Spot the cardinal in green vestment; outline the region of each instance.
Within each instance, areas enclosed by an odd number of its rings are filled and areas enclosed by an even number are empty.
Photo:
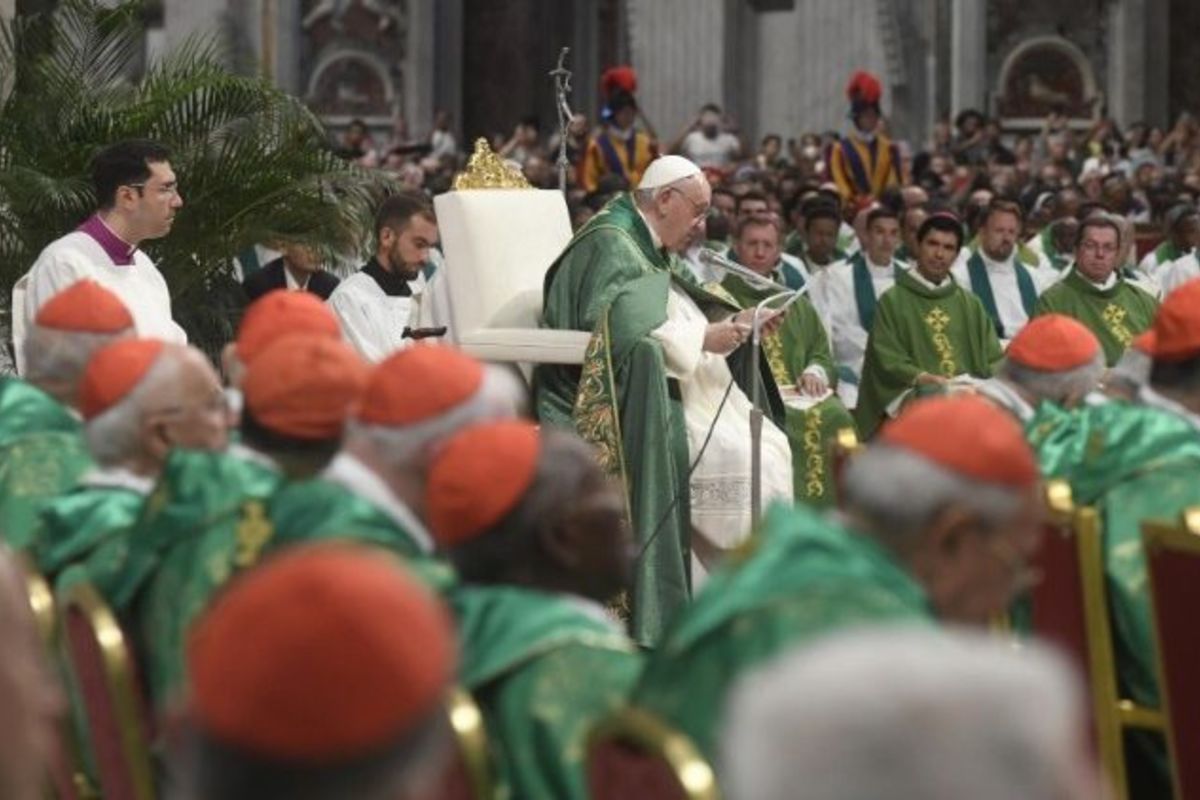
[[[1136,336],[1151,326],[1158,303],[1151,294],[1130,282],[1116,267],[1120,246],[1120,227],[1107,217],[1091,217],[1081,222],[1077,238],[1075,266],[1066,277],[1045,291],[1036,305],[1034,314],[1061,313],[1073,317],[1087,326],[1100,340],[1104,348],[1108,367],[1114,366]]]
[[[690,597],[692,569],[716,562],[750,532],[750,486],[749,399],[754,381],[760,381],[770,417],[782,419],[782,407],[768,370],[748,360],[749,313],[702,289],[674,255],[702,237],[711,191],[697,166],[679,156],[664,156],[650,165],[636,193],[620,195],[579,231],[546,275],[543,326],[593,334],[581,367],[539,365],[534,374],[535,408],[541,422],[573,429],[596,447],[605,469],[625,484],[632,524],[641,551],[633,586],[631,620],[635,640],[651,645]],[[786,437],[769,419],[763,429],[763,495],[792,498],[791,459]],[[690,531],[694,525],[700,539],[693,547]]]
[[[0,378],[0,535],[8,545],[20,550],[30,546],[40,510],[45,501],[69,490],[92,464],[82,437],[82,423],[78,412],[80,379],[91,354],[104,345],[133,334],[133,320],[126,306],[111,292],[90,280],[80,280],[50,298],[39,310],[24,343],[24,380],[14,377]]]
[[[687,735],[706,756],[713,756],[728,692],[740,677],[789,648],[836,630],[866,624],[928,624],[935,619],[983,626],[1023,588],[1024,562],[1037,546],[1041,520],[1037,466],[1019,425],[1005,412],[975,395],[957,395],[918,399],[884,427],[876,439],[848,462],[842,482],[842,511],[826,516],[808,508],[772,508],[761,531],[737,563],[715,575],[650,656],[631,702]],[[972,501],[982,486],[1007,498],[1003,511],[976,507]]]
[[[763,338],[762,347],[774,378],[784,398],[786,431],[792,452],[795,501],[820,507],[830,507],[835,501],[832,445],[840,431],[854,428],[854,421],[834,392],[837,376],[826,330],[808,297],[801,297],[787,308],[783,321],[776,333]],[[769,217],[752,217],[739,224],[731,258],[780,285],[796,290],[806,287],[788,285],[780,271],[779,230],[777,220]],[[743,308],[753,308],[779,291],[754,285],[744,277],[731,273],[720,284]]]
[[[864,436],[870,436],[885,417],[893,415],[909,396],[946,391],[953,379],[968,376],[979,380],[990,377],[1002,354],[995,327],[978,298],[955,283],[949,272],[962,244],[962,228],[956,217],[943,211],[927,218],[918,231],[918,259],[915,267],[897,274],[895,285],[880,297],[867,345],[856,414],[859,429]]]
[[[631,547],[623,495],[598,467],[591,449],[574,434],[554,428],[538,428],[525,421],[504,421],[467,428],[448,441],[430,469],[426,505],[432,531],[458,571],[463,584],[449,594],[458,622],[461,651],[459,680],[481,706],[501,783],[498,797],[587,799],[584,759],[588,734],[599,721],[624,703],[641,667],[641,657],[606,607],[625,586],[629,575]]]
[[[146,339],[121,339],[98,350],[89,361],[81,383],[80,406],[85,422],[84,436],[97,467],[83,477],[77,489],[46,502],[31,545],[40,569],[50,577],[59,576],[61,585],[77,579],[99,580],[114,561],[120,562],[127,551],[129,530],[173,446],[220,450],[227,442],[228,414],[218,377],[205,356],[197,349]]]

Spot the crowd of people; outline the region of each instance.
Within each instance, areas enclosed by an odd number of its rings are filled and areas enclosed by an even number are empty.
[[[915,156],[887,135],[879,81],[863,72],[850,79],[848,131],[788,141],[768,136],[753,155],[720,109],[710,104],[671,142],[660,139],[639,109],[633,70],[607,72],[601,128],[573,119],[565,143],[545,142],[533,118],[494,148],[536,187],[555,188],[558,144],[574,166],[565,201],[577,231],[546,271],[541,326],[590,334],[581,364],[535,364],[531,381],[455,349],[444,274],[461,266],[441,259],[433,204],[461,163],[449,118],[440,114],[431,140],[414,145],[401,125],[382,149],[355,123],[340,144],[348,158],[396,172],[407,188],[380,203],[370,261],[338,282],[299,244],[245,280],[249,305],[218,365],[186,342],[162,277],[138,244],[169,234],[176,213],[190,213],[166,148],[147,141],[116,142],[93,159],[97,212],[45,249],[23,280],[17,344],[22,374],[0,380],[0,536],[62,598],[90,586],[119,620],[158,726],[156,777],[165,797],[400,800],[443,795],[463,702],[481,712],[492,797],[584,799],[605,782],[588,747],[607,721],[630,711],[697,755],[732,800],[849,800],[866,797],[1079,800],[1104,796],[1104,776],[1090,753],[1080,678],[1023,618],[1046,521],[1045,480],[1067,479],[1077,502],[1099,507],[1121,690],[1140,706],[1161,705],[1139,524],[1200,504],[1200,136],[1184,121],[1168,135],[1102,123],[1081,137],[1055,115],[1040,137],[1011,140],[979,113],[964,113]],[[98,754],[84,703],[73,727],[56,724],[66,705],[53,676],[78,677],[36,634],[17,561],[0,551],[0,796],[31,800],[68,736]],[[1129,741],[1131,797],[1170,797],[1171,762],[1161,736]],[[1025,648],[989,629],[1007,613]],[[65,693],[78,705],[94,681]],[[1162,235],[1138,252],[1148,224]]]

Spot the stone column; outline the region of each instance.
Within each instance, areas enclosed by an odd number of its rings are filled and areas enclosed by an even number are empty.
[[[435,85],[435,0],[409,0],[409,28],[406,39],[406,56],[402,66],[403,71],[405,107],[403,111],[411,134],[418,137],[427,135],[432,128]]]
[[[628,20],[631,42],[631,60],[639,75],[638,99],[665,146],[693,119],[700,106],[709,101],[724,102],[726,6],[724,0],[628,0]]]
[[[0,0],[0,19],[11,19],[15,14],[15,0]]]
[[[986,0],[955,0],[951,6],[951,65],[950,110],[952,119],[961,111],[968,108],[975,108],[987,113],[991,110],[985,107],[987,99],[987,5]]]
[[[1121,0],[1111,4],[1108,31],[1108,53],[1107,96],[1109,113],[1121,126],[1143,118],[1146,106],[1144,93],[1147,88],[1147,54],[1143,51],[1146,43],[1147,23],[1145,17],[1148,4],[1145,0]]]

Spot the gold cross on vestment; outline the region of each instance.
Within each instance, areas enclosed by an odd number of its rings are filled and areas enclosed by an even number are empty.
[[[944,330],[951,320],[948,314],[938,306],[932,310],[926,315],[925,320],[930,327],[935,331],[940,333]]]

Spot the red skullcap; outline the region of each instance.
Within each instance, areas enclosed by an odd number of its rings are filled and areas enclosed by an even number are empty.
[[[978,396],[960,394],[918,400],[880,430],[879,441],[888,445],[909,450],[965,478],[1015,488],[1029,488],[1039,480],[1039,469],[1021,428],[1011,415]]]
[[[1173,291],[1163,301],[1149,330],[1133,342],[1134,346],[1160,361],[1182,361],[1200,356],[1200,277],[1189,281]]]
[[[246,365],[268,346],[279,337],[300,333],[320,336],[339,341],[343,338],[336,317],[324,302],[308,292],[278,289],[266,294],[249,306],[238,329],[236,344],[236,353],[242,364]]]
[[[104,346],[93,354],[84,372],[80,386],[80,409],[84,419],[89,420],[110,409],[131,393],[157,360],[165,347],[164,341],[152,339],[123,339]]]
[[[482,386],[484,370],[479,362],[455,349],[437,344],[414,344],[393,354],[372,369],[360,406],[354,416],[364,423],[392,427],[399,427],[423,423],[441,416],[472,398]]]
[[[1008,360],[1026,368],[1050,372],[1061,372],[1085,366],[1093,361],[1101,348],[1099,341],[1089,329],[1077,320],[1061,314],[1047,314],[1033,319],[1017,333],[1008,346],[1006,353]]]
[[[360,398],[368,378],[369,368],[357,353],[340,341],[312,334],[299,334],[276,339],[250,362],[242,385],[246,407],[254,420],[269,430],[297,439],[324,440],[337,438],[341,433],[350,410]]]
[[[45,328],[82,333],[113,334],[132,328],[134,321],[128,309],[116,295],[93,280],[83,278],[51,297],[40,309],[34,319],[35,324]]]
[[[536,425],[521,421],[502,421],[468,427],[450,438],[435,459],[430,471],[426,491],[428,520],[433,534],[440,544],[450,547],[485,533],[514,509],[533,483],[540,453],[540,439]]]

